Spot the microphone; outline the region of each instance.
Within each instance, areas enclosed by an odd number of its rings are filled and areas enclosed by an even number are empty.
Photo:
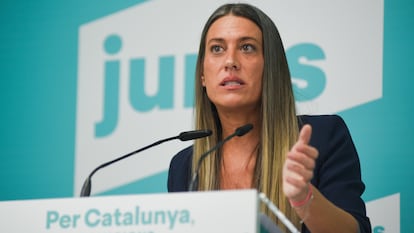
[[[208,151],[201,155],[198,161],[197,166],[189,186],[189,191],[195,191],[198,185],[198,176],[201,165],[204,159],[212,152],[220,148],[223,144],[231,139],[236,136],[240,137],[244,135],[250,131],[253,127],[253,125],[251,124],[247,124],[245,125],[240,127],[236,129],[234,133],[230,135],[223,140],[218,143]]]
[[[259,195],[259,198],[272,212],[289,230],[292,233],[300,233],[300,232],[294,225],[276,206],[262,191]]]
[[[182,141],[185,141],[197,139],[209,136],[212,134],[212,130],[196,130],[192,131],[182,132],[177,136],[171,137],[164,139],[158,141],[154,143],[137,150],[129,153],[120,157],[102,164],[94,169],[89,175],[85,181],[82,187],[80,195],[82,197],[90,196],[91,188],[91,177],[100,169],[110,165],[114,163],[124,159],[135,154],[160,144],[171,140],[178,139]]]

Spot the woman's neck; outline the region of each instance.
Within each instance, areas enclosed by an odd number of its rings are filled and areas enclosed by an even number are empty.
[[[234,143],[229,145],[223,148],[222,153],[221,159],[220,178],[220,189],[244,189],[253,188],[253,180],[259,145],[259,141],[254,144],[237,145]]]

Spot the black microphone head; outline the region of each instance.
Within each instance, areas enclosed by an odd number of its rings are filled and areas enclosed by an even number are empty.
[[[185,141],[197,139],[209,136],[213,133],[212,132],[211,130],[195,130],[193,131],[183,132],[179,134],[178,139],[182,140],[180,141]]]
[[[240,127],[236,129],[235,134],[235,135],[239,136],[239,137],[244,135],[250,131],[253,127],[253,125],[251,124],[247,124],[245,125]]]

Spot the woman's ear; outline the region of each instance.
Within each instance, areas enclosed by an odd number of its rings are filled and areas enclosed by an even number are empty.
[[[204,88],[205,86],[205,79],[203,74],[201,77],[201,83]]]

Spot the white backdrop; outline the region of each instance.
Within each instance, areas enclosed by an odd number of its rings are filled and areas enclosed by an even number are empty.
[[[159,139],[175,136],[180,132],[192,129],[192,96],[187,95],[192,92],[192,77],[202,26],[215,8],[226,1],[196,1],[184,0],[174,1],[161,0],[147,2],[107,16],[81,26],[79,30],[78,95],[76,134],[74,196],[79,194],[83,181],[94,167],[116,157],[137,149],[137,145],[145,146]],[[248,1],[263,10],[274,20],[282,36],[292,73],[292,79],[298,99],[297,103],[300,113],[315,114],[335,113],[382,98],[382,73],[384,5],[383,1],[304,1],[270,1]],[[190,143],[170,142],[101,171],[94,176],[93,193],[104,192],[167,170],[171,156]],[[399,212],[399,196],[396,201],[388,202],[369,203],[368,210],[386,206]],[[382,221],[376,224],[386,225],[388,230],[399,230],[399,221],[395,219],[388,222]],[[381,218],[373,215],[373,219]]]

